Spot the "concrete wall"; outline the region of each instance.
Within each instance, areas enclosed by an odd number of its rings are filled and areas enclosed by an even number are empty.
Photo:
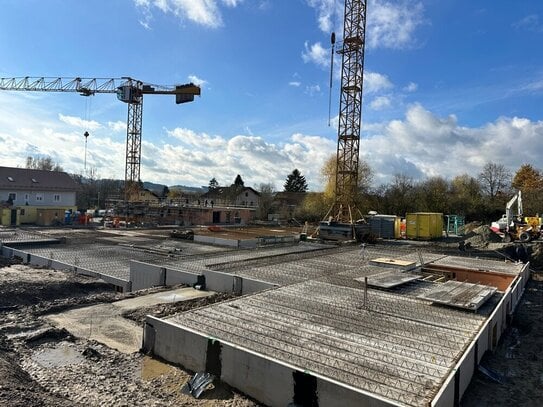
[[[181,284],[185,284],[191,286],[197,282],[198,274],[187,272],[185,271],[175,270],[167,268],[166,271],[166,280],[165,282],[167,286],[172,285]]]
[[[284,407],[293,402],[295,389],[294,376],[297,368],[247,350],[226,342],[220,342],[220,352],[219,356],[221,367],[221,380],[238,389],[266,405]],[[216,339],[207,337],[190,329],[178,326],[166,320],[162,320],[148,315],[144,330],[143,349],[170,362],[179,364],[190,370],[197,372],[205,371],[208,360],[208,344]],[[399,404],[368,394],[315,375],[317,385],[316,392],[320,406],[360,407],[361,406],[376,407],[399,406]]]
[[[243,248],[255,248],[257,245],[257,239],[250,239],[242,240],[228,239],[211,236],[199,235],[194,235],[194,241],[200,243],[213,245],[226,247]]]
[[[294,370],[283,365],[229,345],[222,343],[221,356],[222,365],[221,380],[238,389],[268,406],[286,406],[293,400],[294,384],[293,374]]]
[[[377,407],[401,406],[398,404],[378,398],[376,395],[368,395],[360,392],[337,384],[330,381],[317,378],[317,389],[319,406],[354,406]]]
[[[459,402],[470,382],[477,366],[480,362],[484,354],[488,350],[493,351],[497,345],[502,334],[507,327],[508,317],[516,307],[521,298],[525,286],[529,277],[529,264],[526,264],[521,272],[511,286],[504,292],[503,296],[491,314],[484,323],[478,334],[468,348],[454,368],[440,391],[431,403],[432,407],[453,406],[455,402]],[[458,387],[458,394],[454,395],[456,386]]]
[[[198,274],[182,270],[172,269],[135,261],[131,261],[130,266],[130,278],[132,291],[148,288],[159,285],[168,285],[183,284],[192,285],[197,282]],[[278,285],[258,280],[252,279],[218,271],[207,270],[203,270],[201,274],[205,276],[206,285],[206,289],[212,291],[230,293],[235,293],[241,295],[249,294],[261,291],[270,288],[276,287]]]
[[[156,266],[136,261],[130,261],[130,273],[129,271],[132,291],[163,285],[165,284],[165,269],[161,267]]]
[[[208,338],[191,332],[187,330],[183,330],[181,335],[180,329],[166,321],[151,316],[147,316],[144,329],[143,348],[168,361],[179,364],[190,370],[197,372],[205,371]]]
[[[24,251],[3,246],[1,252],[4,257],[19,257],[22,259],[23,263],[38,267],[44,267],[59,270],[71,271],[75,273],[99,278],[108,283],[121,288],[124,292],[132,290],[130,282],[116,277],[103,274],[66,263],[29,253]]]

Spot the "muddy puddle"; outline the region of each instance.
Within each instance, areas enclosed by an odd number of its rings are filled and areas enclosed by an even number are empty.
[[[72,343],[66,342],[60,342],[52,348],[44,348],[34,354],[31,358],[37,363],[46,368],[50,368],[78,364],[85,362],[85,358],[75,347]]]

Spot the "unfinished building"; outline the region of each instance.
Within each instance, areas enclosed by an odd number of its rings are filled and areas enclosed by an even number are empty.
[[[64,243],[50,244],[56,239],[52,232],[42,235],[20,231],[2,233],[3,255],[20,257],[26,262],[96,275],[128,291],[160,285],[188,284],[215,291],[231,292],[241,295],[235,299],[164,318],[147,317],[143,346],[146,351],[191,370],[208,372],[266,405],[340,406],[453,406],[459,402],[485,352],[494,349],[522,294],[529,272],[529,265],[425,252],[409,246],[380,245],[363,248],[330,246],[308,243],[263,247],[253,250],[240,250],[166,239],[163,232],[76,233]]]
[[[374,263],[370,260],[387,254],[383,249],[368,251],[366,261],[357,250],[313,252],[309,255],[286,255],[287,259],[266,259],[225,265],[228,272],[273,283],[280,287],[162,319],[148,317],[144,335],[144,347],[155,354],[192,370],[209,372],[267,405],[284,406],[290,403],[307,406],[380,406],[391,405],[414,406],[452,406],[458,403],[485,351],[494,349],[522,293],[528,274],[527,265],[426,254],[409,254]]]

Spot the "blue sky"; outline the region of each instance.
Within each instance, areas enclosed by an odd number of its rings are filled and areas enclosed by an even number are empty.
[[[320,170],[326,158],[336,153],[337,128],[328,126],[329,37],[333,29],[341,38],[343,6],[341,1],[327,0],[107,0],[84,1],[2,0],[0,19],[0,77],[40,76],[55,77],[133,77],[149,83],[168,85],[193,81],[202,85],[202,96],[190,104],[176,105],[172,97],[147,95],[144,104],[141,179],[165,184],[206,185],[213,176],[223,185],[229,185],[239,172],[248,186],[271,183],[280,191],[287,175],[296,167],[307,177],[311,190],[322,189]],[[525,162],[539,167],[543,153],[543,52],[543,2],[537,0],[511,1],[423,0],[369,0],[363,107],[363,135],[360,155],[374,170],[374,185],[386,182],[399,172],[418,179],[438,175],[450,178],[465,172],[476,175],[487,161],[500,162],[513,171]],[[110,94],[84,98],[75,93],[0,92],[0,166],[23,166],[26,155],[50,155],[69,172],[83,173],[85,131],[89,131],[87,162],[102,177],[124,178],[126,106]],[[338,120],[339,60],[336,56],[332,102],[333,125]]]

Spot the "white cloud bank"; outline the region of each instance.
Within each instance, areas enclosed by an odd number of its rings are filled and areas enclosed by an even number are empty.
[[[367,4],[367,46],[371,48],[389,48],[396,49],[411,48],[416,44],[415,33],[418,27],[424,23],[424,9],[422,2],[402,0],[398,1],[384,0],[369,0]],[[324,32],[328,34],[335,30],[337,35],[341,38],[343,27],[343,13],[344,5],[343,1],[327,0],[307,0],[308,5],[316,9],[318,26]]]
[[[388,181],[398,172],[418,178],[438,175],[449,178],[465,173],[477,176],[486,162],[498,162],[515,172],[523,163],[531,163],[540,169],[543,152],[543,122],[517,117],[502,117],[479,127],[462,126],[454,115],[441,117],[429,111],[418,103],[407,108],[404,118],[378,123],[364,123],[360,146],[361,156],[374,168],[376,185]],[[297,133],[273,143],[264,135],[240,134],[230,136],[204,133],[184,128],[175,128],[157,132],[159,137],[149,138],[143,133],[141,176],[143,180],[169,184],[206,185],[213,176],[222,184],[231,184],[238,173],[248,186],[271,182],[280,189],[286,177],[294,168],[298,168],[307,179],[312,190],[321,190],[320,169],[327,158],[336,153],[336,141],[325,137]],[[52,115],[22,99],[0,95],[0,110],[7,113],[0,116],[0,163],[4,166],[23,166],[27,156],[50,156],[69,172],[79,173],[83,172],[84,140],[78,118],[64,115]],[[125,136],[120,122],[99,124],[88,140],[87,167],[96,167],[99,177],[123,179],[124,175],[125,151]]]
[[[154,8],[165,14],[171,14],[183,21],[187,20],[200,25],[212,28],[216,28],[223,25],[222,15],[219,8],[221,4],[228,7],[236,7],[244,1],[242,0],[144,0],[134,0],[135,5],[140,9],[143,15],[143,19],[139,23],[147,29],[151,28],[151,24]]]

